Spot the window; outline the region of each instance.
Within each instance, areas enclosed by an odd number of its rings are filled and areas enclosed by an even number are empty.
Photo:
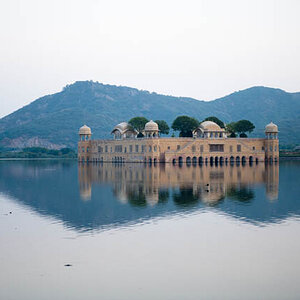
[[[233,152],[233,146],[230,146],[230,152]]]
[[[277,146],[275,146],[274,149],[275,153],[277,150]]]
[[[237,145],[237,152],[241,152],[241,145]]]
[[[168,150],[170,150],[170,146],[168,146]]]
[[[213,138],[213,133],[210,133],[210,138]]]
[[[218,138],[218,133],[215,133],[215,138]]]
[[[180,150],[181,146],[180,148],[180,145],[177,145],[177,150]],[[169,148],[168,147],[168,149],[169,149]]]
[[[124,151],[124,153],[127,153],[127,148],[125,146]]]
[[[87,147],[86,150],[86,152],[89,152],[89,147]]]
[[[262,147],[262,151],[264,151],[265,150],[263,145]]]
[[[85,148],[83,146],[82,148],[82,152],[85,152]]]
[[[145,151],[145,145],[142,145],[141,150],[142,153],[146,152]]]
[[[273,149],[272,146],[270,146],[270,150],[272,153]]]
[[[195,152],[196,150],[196,146],[194,144],[192,147],[192,152]]]
[[[108,146],[106,144],[105,148],[105,152],[108,152]]]
[[[158,151],[157,150],[157,146],[154,146],[154,152]]]
[[[255,146],[254,147],[253,145],[252,150],[255,150]]]
[[[103,152],[103,148],[100,146],[98,146],[98,153],[102,153]]]
[[[200,152],[203,152],[203,145],[201,145],[200,148]]]
[[[116,131],[115,134],[115,139],[120,140],[121,138],[121,133],[118,131]]]
[[[224,145],[222,144],[211,144],[209,145],[210,151],[211,152],[224,152]]]
[[[111,154],[113,151],[112,150],[112,146],[110,149]]]
[[[152,152],[152,146],[149,146],[149,152]]]
[[[219,136],[221,139],[223,137],[223,133],[220,133]]]
[[[138,154],[139,150],[139,145],[135,145],[135,152],[137,152]]]
[[[129,152],[133,153],[131,152],[133,152],[133,146],[131,144],[129,147]]]

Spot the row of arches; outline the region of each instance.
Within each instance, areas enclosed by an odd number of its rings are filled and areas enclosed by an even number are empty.
[[[233,164],[235,163],[240,164],[240,163],[244,164],[248,161],[250,164],[259,162],[258,158],[254,158],[253,156],[245,157],[247,156],[235,156],[225,157],[221,156],[211,157],[195,157],[197,156],[191,157],[189,156],[185,158],[180,156],[172,159],[172,164],[184,164],[182,163],[191,164],[204,164],[202,163],[209,164],[229,164],[227,163]],[[112,158],[112,163],[124,163],[126,158],[119,156],[121,157],[116,156]],[[144,163],[154,163],[154,164],[158,163],[158,158],[146,157],[145,156]],[[264,160],[271,163],[278,161],[278,158],[270,156]],[[100,158],[93,158],[91,162],[104,162],[103,156]],[[82,157],[78,159],[81,162],[89,162],[89,158]]]
[[[253,156],[249,156],[248,158],[245,156],[241,156],[243,157],[238,156],[234,157],[235,156],[227,157],[220,156],[212,157],[205,157],[199,156],[201,157],[195,157],[197,156],[191,157],[189,156],[184,159],[184,158],[180,156],[181,157],[175,158],[173,158],[172,163],[174,164],[178,163],[180,164],[184,163],[191,164],[201,164],[205,163],[206,165],[207,163],[214,164],[221,164],[225,163],[225,164],[229,163],[233,164],[234,163],[246,163],[248,160],[250,164],[254,162],[258,163],[258,158],[253,158]]]
[[[250,164],[259,162],[259,160],[257,157],[255,158],[252,156],[247,157],[245,156],[239,157],[241,156],[236,156],[224,157],[222,156],[218,157],[219,156],[213,157],[205,157],[205,158],[201,156],[199,157],[193,156],[195,157],[189,157],[189,156],[184,159],[184,158],[180,156],[181,157],[175,158],[173,158],[172,163],[174,164],[178,163],[180,164],[184,163],[191,164],[201,164],[205,163],[206,164],[210,163],[211,164],[221,164],[225,163],[226,164],[230,163],[231,164],[237,163],[237,164],[241,163],[244,164],[248,161]],[[265,161],[272,162],[277,162],[277,157],[270,157]]]

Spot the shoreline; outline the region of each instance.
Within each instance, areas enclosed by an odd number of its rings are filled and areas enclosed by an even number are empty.
[[[74,161],[78,161],[78,159],[76,158],[58,158],[52,157],[54,158],[0,158],[0,161],[32,161],[49,160],[63,160]],[[300,155],[298,156],[283,156],[279,158],[279,163],[280,161],[281,160],[285,160],[283,161],[290,160],[300,160]]]
[[[72,160],[77,161],[77,158],[54,158],[56,157],[51,158],[47,157],[49,158],[0,158],[0,161],[27,161],[44,160]]]

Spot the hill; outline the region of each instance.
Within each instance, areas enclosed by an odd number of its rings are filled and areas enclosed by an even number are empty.
[[[215,115],[225,122],[236,121],[240,119],[249,119],[257,126],[252,136],[263,136],[264,126],[272,120],[279,126],[281,144],[300,144],[300,103],[300,93],[288,93],[282,90],[264,87],[254,87],[231,94],[222,98],[207,102],[189,98],[167,96],[127,87],[108,85],[90,81],[81,81],[67,86],[59,93],[42,97],[9,115],[0,119],[0,147],[20,148],[37,146],[51,148],[75,147],[78,139],[77,133],[80,126],[87,123],[92,129],[94,138],[109,138],[113,126],[122,121],[126,121],[135,116],[144,116],[150,119],[165,119],[170,125],[177,115],[187,115],[195,117],[200,121],[208,116]]]

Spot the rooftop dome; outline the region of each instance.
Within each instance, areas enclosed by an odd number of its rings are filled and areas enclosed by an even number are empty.
[[[205,121],[200,124],[200,126],[201,128],[207,131],[219,131],[223,130],[219,125],[214,122],[210,121]]]
[[[145,129],[143,130],[148,131],[159,131],[158,126],[158,124],[152,120],[151,120],[145,124]]]
[[[268,124],[267,124],[265,128],[265,132],[272,133],[277,133],[278,131],[278,126],[272,122]]]
[[[132,127],[131,125],[126,122],[122,122],[120,123],[114,127],[111,133],[113,133],[117,130],[118,131],[122,134],[126,133],[127,131],[131,131],[135,132],[135,131]]]
[[[118,129],[123,132],[128,129],[129,129],[129,124],[126,122],[122,122],[120,123],[114,127],[114,131],[116,129]]]
[[[91,129],[91,128],[86,125],[82,126],[79,130],[79,135],[90,135],[92,134]]]

